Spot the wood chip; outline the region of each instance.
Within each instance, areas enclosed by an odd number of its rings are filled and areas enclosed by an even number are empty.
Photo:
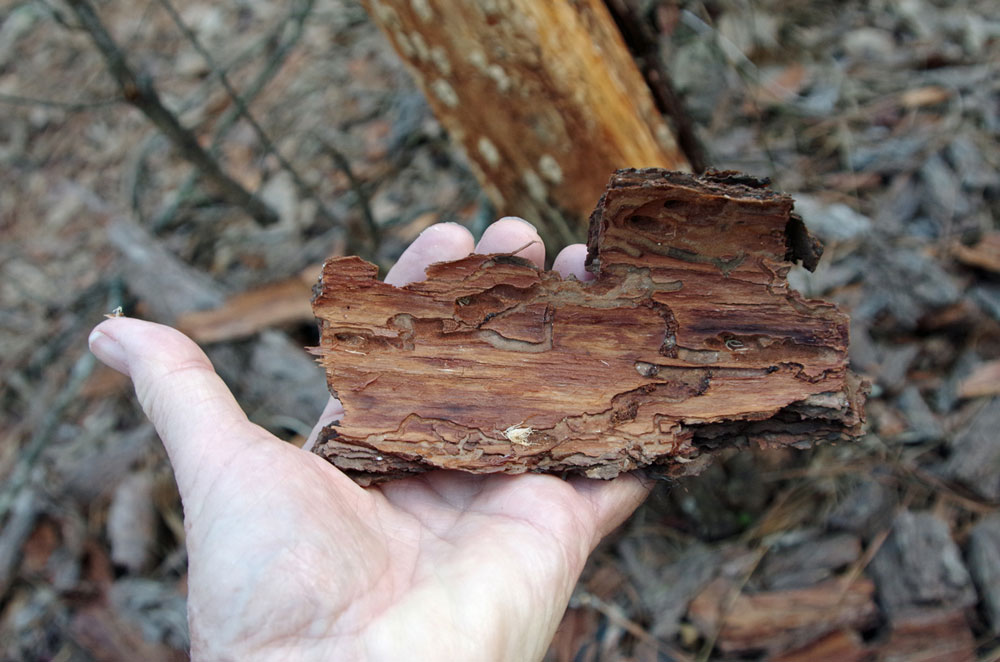
[[[107,523],[107,532],[111,548],[111,558],[115,564],[123,567],[133,574],[141,573],[149,564],[156,531],[157,520],[153,500],[153,476],[148,470],[129,474],[115,489],[108,512]]]
[[[871,658],[870,651],[856,632],[847,629],[834,632],[802,648],[771,658],[771,662],[862,662]]]
[[[875,619],[877,611],[873,598],[874,586],[870,580],[863,578],[845,587],[841,580],[831,580],[807,588],[734,595],[737,586],[730,580],[722,578],[716,580],[692,601],[689,612],[690,619],[706,636],[717,631],[717,646],[724,653],[764,650],[771,654],[787,651],[808,644],[829,633],[845,627],[864,628]]]
[[[974,638],[965,617],[964,611],[955,609],[944,612],[936,610],[923,610],[894,620],[889,640],[879,650],[879,660],[883,662],[972,662],[976,659]]]
[[[959,386],[959,395],[963,398],[971,398],[1000,395],[1000,360],[994,360],[977,366],[969,376],[962,380]]]
[[[199,343],[211,343],[232,340],[251,336],[264,329],[291,323],[312,322],[313,314],[309,300],[315,279],[303,275],[284,280],[236,295],[226,300],[221,306],[208,310],[190,312],[179,317],[177,327]]]
[[[786,104],[796,99],[802,90],[810,81],[810,73],[800,62],[791,65],[766,71],[762,77],[761,82],[751,90],[751,96],[743,107],[743,111],[756,114],[759,106],[769,107]]]
[[[950,454],[943,468],[945,475],[951,479],[964,485],[983,497],[995,502],[1000,502],[1000,446],[997,442],[997,431],[1000,427],[1000,397],[996,397],[984,402],[968,425],[955,433],[950,441]]]
[[[952,248],[952,253],[958,261],[968,266],[981,268],[996,273],[1000,273],[1000,232],[989,232],[980,241],[972,246],[966,246],[956,241]]]
[[[782,589],[799,588],[814,585],[831,577],[835,571],[846,567],[857,560],[861,552],[861,543],[857,536],[843,533],[818,537],[809,537],[796,544],[781,548],[772,547],[761,563],[758,582],[769,589]]]
[[[896,516],[891,533],[872,561],[869,571],[877,583],[881,605],[891,621],[930,609],[948,610],[965,608],[975,603],[976,599],[970,576],[963,563],[961,553],[951,537],[947,524],[930,513],[905,511]]]
[[[98,603],[85,606],[74,614],[68,628],[74,638],[94,659],[109,660],[161,660],[165,662],[179,662],[190,659],[185,653],[161,644],[147,641],[138,627],[121,619],[106,605]]]
[[[913,109],[940,104],[950,99],[953,94],[952,90],[939,86],[923,86],[925,87],[913,88],[904,92],[900,96],[900,105],[908,109]]]
[[[332,390],[343,403],[346,416],[323,431],[314,450],[363,483],[444,467],[480,473],[569,472],[602,478],[656,463],[676,473],[690,473],[704,464],[696,461],[717,449],[753,443],[762,447],[801,446],[820,440],[849,440],[860,433],[864,385],[847,370],[848,318],[829,303],[805,299],[789,289],[785,277],[795,259],[814,269],[822,250],[793,214],[791,198],[768,190],[763,182],[735,172],[713,172],[700,177],[658,170],[623,170],[615,174],[591,221],[587,261],[594,281],[566,280],[510,255],[476,255],[429,267],[425,281],[398,288],[376,281],[377,267],[353,256],[328,260],[313,307],[321,325],[320,359]]]
[[[601,626],[597,612],[592,609],[571,607],[567,609],[550,645],[549,652],[554,659],[563,662],[569,662],[580,658],[580,651],[585,649],[595,641],[598,631]]]

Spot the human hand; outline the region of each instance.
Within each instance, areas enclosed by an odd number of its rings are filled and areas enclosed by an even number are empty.
[[[170,327],[121,317],[100,323],[90,338],[92,351],[105,363],[131,377],[141,406],[154,424],[168,452],[183,503],[189,564],[188,615],[194,660],[307,660],[311,659],[436,660],[529,660],[542,658],[557,627],[586,558],[600,539],[630,515],[648,493],[638,479],[629,475],[606,481],[532,474],[479,476],[449,471],[436,471],[370,488],[359,487],[324,459],[281,440],[249,421],[202,351],[189,339]],[[473,237],[459,225],[445,224],[430,227],[409,247],[385,279],[396,286],[421,279],[429,263],[463,257],[473,250]],[[534,229],[517,219],[503,219],[489,227],[475,252],[514,252],[541,266],[545,251]],[[553,265],[559,272],[584,277],[582,245],[565,248]],[[343,415],[339,403],[332,399],[308,443],[312,442],[323,425]]]

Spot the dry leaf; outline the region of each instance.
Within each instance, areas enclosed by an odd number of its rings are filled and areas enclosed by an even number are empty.
[[[962,381],[959,386],[959,395],[963,398],[972,398],[996,395],[1000,395],[1000,360],[994,360],[982,364],[976,367],[971,374]]]

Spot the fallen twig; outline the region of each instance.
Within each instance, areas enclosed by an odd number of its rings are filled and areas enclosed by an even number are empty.
[[[268,43],[277,42],[264,67],[247,86],[242,96],[245,103],[251,103],[278,72],[302,35],[305,22],[313,7],[313,0],[301,0],[263,41]],[[191,172],[170,199],[154,217],[150,224],[153,231],[158,232],[171,222],[181,205],[190,198],[199,180],[198,172]],[[216,125],[209,153],[216,156],[223,140],[235,124],[240,115],[239,108],[235,106],[226,111]],[[288,32],[287,38],[281,39],[284,32]],[[291,29],[285,30],[287,25],[291,25]]]
[[[10,519],[4,524],[0,538],[0,602],[4,598],[16,573],[16,569],[23,545],[34,528],[34,523],[40,510],[38,495],[35,489],[29,488],[21,490],[13,501]]]
[[[55,399],[47,414],[37,427],[29,442],[20,452],[17,463],[0,495],[0,521],[5,517],[23,488],[27,484],[34,466],[63,418],[63,414],[68,406],[74,401],[79,390],[96,365],[96,358],[86,349],[77,360],[71,370],[68,382]]]
[[[71,369],[67,383],[55,397],[49,410],[37,425],[29,441],[19,453],[17,463],[0,491],[0,522],[18,500],[30,481],[32,470],[61,422],[66,409],[74,402],[81,388],[90,375],[96,365],[96,357],[88,350],[84,350]],[[113,280],[111,286],[107,304],[110,309],[120,306],[121,302],[120,282]]]
[[[608,603],[588,591],[578,590],[571,601],[571,606],[589,607],[597,611],[614,624],[622,628],[638,640],[652,647],[659,653],[665,655],[676,662],[693,662],[693,659],[682,651],[656,638],[640,625],[626,616],[621,608],[616,605]]]
[[[233,86],[224,70],[219,67],[214,58],[200,42],[198,38],[183,20],[169,0],[156,0],[206,63],[213,74],[220,82],[233,103],[238,116],[243,118],[254,132],[264,149],[274,155],[280,165],[291,177],[300,194],[315,201],[321,216],[328,222],[335,223],[335,217],[327,208],[318,194],[310,184],[304,180],[297,170],[284,156],[261,126],[249,109],[245,100]]]
[[[374,254],[374,250],[380,243],[380,229],[375,220],[370,204],[369,197],[364,188],[364,184],[356,177],[346,156],[333,145],[321,137],[317,137],[324,150],[335,164],[346,176],[360,208],[364,222],[364,231],[360,232],[356,227],[351,234],[357,235],[349,249],[350,253],[359,250],[366,252],[370,260]]]
[[[232,205],[243,209],[262,225],[275,224],[279,219],[273,210],[234,180],[222,170],[217,160],[204,150],[193,133],[181,125],[176,116],[164,106],[151,80],[136,73],[128,64],[124,54],[108,32],[88,0],[68,0],[67,3],[74,12],[105,60],[107,68],[121,90],[124,100],[138,109],[169,138],[182,157],[198,168],[206,180],[210,182],[220,196]]]

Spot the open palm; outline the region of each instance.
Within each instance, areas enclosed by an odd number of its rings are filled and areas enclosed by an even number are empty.
[[[537,475],[481,476],[439,471],[363,489],[321,458],[277,439],[248,420],[198,347],[174,329],[137,320],[117,319],[101,323],[91,338],[91,346],[100,359],[131,376],[139,399],[167,447],[184,505],[189,559],[188,606],[194,659],[369,659],[528,660],[541,658],[558,624],[586,557],[602,536],[628,516],[646,495],[646,489],[631,475],[607,482]],[[465,256],[473,249],[471,236],[458,226],[444,225],[431,227],[407,250],[385,280],[397,285],[421,278],[428,263]],[[540,263],[545,253],[532,227],[508,218],[491,226],[475,250],[482,252],[514,252]],[[582,276],[582,250],[573,246],[558,257],[555,268]],[[337,401],[332,400],[317,428],[343,414]]]

